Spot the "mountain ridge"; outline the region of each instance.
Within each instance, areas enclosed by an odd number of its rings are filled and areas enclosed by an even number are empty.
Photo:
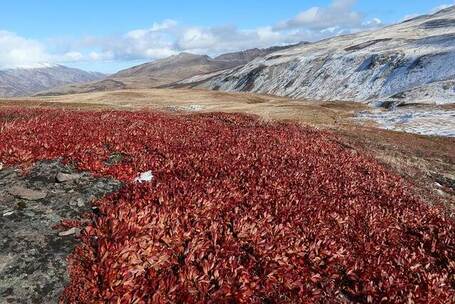
[[[393,100],[397,104],[410,102],[391,97],[419,87],[434,88],[428,84],[455,78],[455,7],[453,6],[433,14],[419,17],[372,31],[334,37],[313,43],[278,51],[255,59],[243,66],[231,69],[202,81],[196,77],[181,81],[180,85],[226,91],[242,91],[316,100],[345,100],[379,104]],[[455,90],[451,86],[446,93],[437,94],[445,97],[430,103],[455,103]],[[423,96],[415,96],[418,102],[429,103]]]
[[[37,95],[41,96],[46,95],[58,95],[122,89],[142,89],[164,87],[185,79],[198,75],[203,75],[221,71],[243,65],[257,57],[263,56],[279,49],[286,49],[303,43],[284,46],[278,46],[262,49],[252,49],[222,54],[213,58],[207,55],[198,55],[185,52],[165,58],[142,64],[126,69],[120,71],[100,81],[93,82],[82,84],[73,84],[50,90],[39,92]]]
[[[62,65],[43,65],[24,69],[23,67],[0,70],[0,97],[19,97],[31,95],[41,91],[72,83],[80,83],[97,80],[105,77],[106,75],[96,72],[89,72],[74,68],[67,67]]]

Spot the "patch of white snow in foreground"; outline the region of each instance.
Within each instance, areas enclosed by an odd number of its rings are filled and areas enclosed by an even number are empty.
[[[153,175],[152,171],[147,171],[139,174],[139,176],[133,181],[140,183],[145,182],[149,182],[153,179]]]
[[[201,105],[197,104],[193,104],[185,106],[183,108],[188,111],[193,111],[195,112],[203,110],[205,108]]]
[[[172,111],[177,111],[194,112],[198,112],[203,110],[206,108],[202,105],[196,104],[188,104],[190,105],[177,106],[173,106],[167,107]]]
[[[370,111],[363,111],[357,114],[357,120],[362,121],[372,121],[379,125],[378,127],[385,129],[405,132],[426,135],[433,135],[449,137],[455,137],[455,110],[431,109],[402,109],[398,108],[393,110],[382,110],[378,109]]]

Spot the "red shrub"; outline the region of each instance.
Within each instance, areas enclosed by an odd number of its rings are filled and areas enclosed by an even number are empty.
[[[64,292],[64,301],[75,303],[113,302],[117,303],[248,303],[383,302],[450,303],[455,297],[455,222],[437,208],[428,205],[413,197],[403,181],[370,159],[341,146],[329,134],[290,124],[265,124],[247,116],[228,114],[212,114],[180,116],[146,112],[77,112],[57,110],[34,110],[0,109],[0,117],[17,117],[2,123],[0,131],[0,161],[13,164],[60,157],[98,175],[111,175],[126,182],[120,191],[97,202],[101,214],[82,233],[82,241],[69,260],[71,283]],[[154,176],[153,182],[140,184],[132,182],[138,173],[151,170]],[[114,152],[125,156],[114,165],[105,163]]]

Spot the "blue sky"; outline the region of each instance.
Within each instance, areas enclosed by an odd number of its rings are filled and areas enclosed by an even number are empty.
[[[125,67],[186,51],[214,55],[224,52],[253,47],[266,47],[271,45],[292,43],[304,40],[313,41],[335,35],[372,29],[400,21],[407,16],[428,13],[440,7],[453,4],[453,0],[384,0],[380,1],[366,0],[331,0],[319,1],[277,0],[183,1],[158,1],[132,0],[128,1],[86,0],[71,1],[51,0],[16,0],[3,2],[0,14],[0,68],[35,65],[41,63],[57,63],[110,73]]]

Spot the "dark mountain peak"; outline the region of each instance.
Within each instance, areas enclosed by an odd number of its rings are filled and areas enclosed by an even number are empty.
[[[454,14],[455,16],[455,5],[453,5],[446,8],[440,10],[434,13],[433,16],[443,15],[447,15],[448,14],[453,16]]]
[[[417,22],[421,20],[425,21],[425,20],[438,18],[446,20],[449,19],[455,19],[455,5],[448,7],[437,11],[431,14],[426,14],[417,16],[407,19],[401,23]]]
[[[188,67],[189,66],[210,64],[211,58],[206,55],[199,55],[190,53],[182,52],[182,53],[165,58],[146,63],[123,70],[113,75],[114,78],[121,77],[151,76],[154,73],[162,73],[169,70],[174,70]]]
[[[182,52],[178,54],[164,59],[182,60],[189,60],[202,58],[207,59],[211,59],[209,56],[205,55],[194,54],[192,53],[186,52]]]
[[[236,52],[226,53],[218,56],[214,58],[215,60],[236,61],[243,61],[243,65],[244,64],[258,57],[266,56],[270,53],[298,46],[308,42],[300,42],[295,44],[279,46],[275,46],[267,48],[262,49],[258,48],[254,48]]]

